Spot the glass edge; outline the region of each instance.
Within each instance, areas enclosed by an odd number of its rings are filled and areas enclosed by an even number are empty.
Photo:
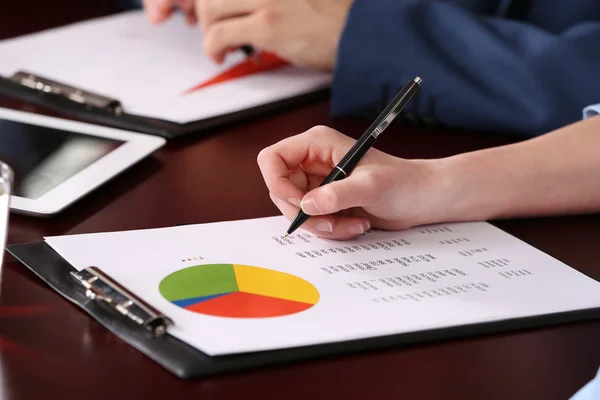
[[[14,174],[12,168],[6,163],[0,160],[0,178],[5,181],[8,181],[9,184],[12,189],[12,187],[14,179]]]

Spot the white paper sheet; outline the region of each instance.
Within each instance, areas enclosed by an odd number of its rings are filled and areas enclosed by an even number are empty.
[[[197,26],[191,27],[186,24],[182,15],[178,13],[165,23],[156,26],[149,23],[141,10],[134,10],[107,17],[77,23],[0,42],[0,75],[7,77],[18,71],[23,70],[63,83],[119,99],[127,113],[184,123],[229,113],[307,93],[330,85],[331,74],[288,66],[208,87],[187,96],[183,92],[243,61],[246,57],[241,51],[234,53],[221,66],[215,63],[202,52],[202,34]]]
[[[169,333],[211,355],[283,348],[524,317],[600,306],[600,283],[485,222],[436,225],[399,232],[371,231],[352,241],[335,241],[320,239],[300,230],[286,239],[282,235],[289,223],[282,217],[266,218],[147,230],[54,237],[46,238],[48,244],[79,270],[94,264],[174,320],[175,324]],[[200,314],[181,307],[165,299],[159,291],[159,284],[167,275],[187,267],[216,263],[236,263],[285,272],[306,280],[318,290],[318,302],[306,310],[288,315],[266,318],[232,318]]]
[[[10,194],[12,189],[6,181],[0,175],[0,243],[4,248],[6,245],[8,230],[8,225],[10,206]],[[3,264],[4,250],[0,255],[0,293],[1,291],[1,287],[3,272]]]

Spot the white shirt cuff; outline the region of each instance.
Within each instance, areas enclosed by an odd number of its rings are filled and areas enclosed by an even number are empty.
[[[600,103],[588,106],[583,109],[583,117],[584,119],[600,114]]]

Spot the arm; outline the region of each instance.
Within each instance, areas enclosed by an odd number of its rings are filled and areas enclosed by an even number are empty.
[[[444,200],[446,212],[452,219],[480,220],[542,215],[554,215],[600,211],[600,116],[594,116],[588,119],[523,142],[462,154],[439,160],[437,165],[440,189],[449,194]]]
[[[433,118],[447,125],[459,128],[524,134],[530,136],[547,132],[579,120],[583,106],[595,101],[600,90],[598,75],[600,60],[600,21],[593,21],[594,15],[581,16],[591,20],[573,26],[559,34],[548,32],[528,23],[479,14],[449,2],[410,0],[355,0],[348,15],[338,50],[332,92],[332,113],[336,116],[352,114],[373,115],[387,104],[405,81],[414,76],[421,76],[424,83],[417,99],[407,110],[421,117]]]
[[[303,227],[322,237],[341,239],[351,238],[371,227],[393,230],[434,223],[487,220],[542,215],[554,215],[600,211],[600,114],[537,137],[514,144],[465,153],[440,159],[422,160],[406,160],[386,154],[376,149],[371,149],[347,178],[321,187],[317,187],[355,141],[327,127],[316,127],[302,134],[285,139],[260,152],[258,162],[273,202],[287,218],[293,219],[300,207],[312,217]]]

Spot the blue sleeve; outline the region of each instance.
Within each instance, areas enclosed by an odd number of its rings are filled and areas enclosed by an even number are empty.
[[[583,113],[583,119],[588,118],[592,116],[600,114],[600,103],[592,105],[591,105],[584,108]]]
[[[419,75],[423,80],[421,90],[405,110],[420,119],[430,119],[451,127],[535,136],[579,120],[584,107],[597,101],[600,90],[600,21],[591,21],[575,25],[559,34],[549,32],[523,22],[479,14],[453,3],[416,0],[354,0],[341,36],[332,85],[332,116],[355,115],[374,116],[383,109],[405,82]]]

